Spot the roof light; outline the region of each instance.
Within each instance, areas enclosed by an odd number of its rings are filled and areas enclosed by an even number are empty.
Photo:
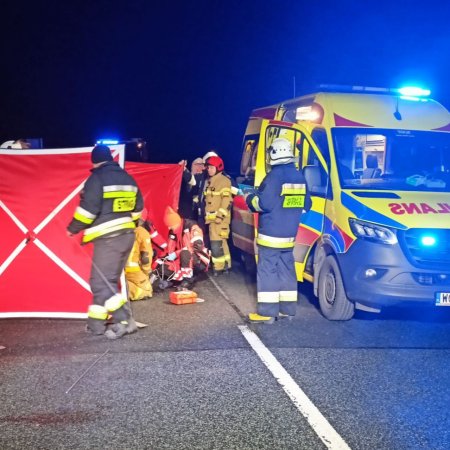
[[[301,106],[296,109],[296,121],[307,121],[317,123],[321,123],[324,114],[323,109],[320,105],[315,103],[308,106]]]
[[[120,141],[116,139],[100,139],[96,141],[96,144],[107,145],[115,145],[119,143]]]
[[[430,90],[412,86],[404,86],[406,87],[399,88],[398,91],[401,95],[408,97],[425,97],[429,96],[431,92]]]

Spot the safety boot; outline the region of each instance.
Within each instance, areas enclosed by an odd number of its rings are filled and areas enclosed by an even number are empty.
[[[262,316],[256,313],[251,313],[248,315],[250,323],[256,323],[273,324],[275,320],[275,318],[270,316]]]
[[[134,319],[129,317],[128,321],[124,321],[119,323],[113,324],[107,331],[106,329],[105,335],[107,338],[112,340],[119,339],[125,335],[130,334],[136,332],[138,328]]]

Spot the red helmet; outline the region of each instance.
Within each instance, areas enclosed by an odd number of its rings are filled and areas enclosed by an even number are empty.
[[[220,172],[224,170],[224,164],[222,159],[218,156],[210,156],[206,161],[206,165],[210,165],[216,167],[217,171]]]

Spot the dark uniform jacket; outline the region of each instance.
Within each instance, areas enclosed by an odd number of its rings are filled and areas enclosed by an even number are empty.
[[[92,241],[100,237],[111,236],[133,231],[135,227],[135,222],[140,216],[144,205],[142,195],[134,179],[115,162],[111,161],[91,170],[92,173],[87,180],[81,193],[80,205],[76,208],[73,218],[68,227],[69,232],[76,234],[84,229],[83,244]]]
[[[259,220],[257,244],[275,248],[286,248],[293,247],[301,215],[303,210],[309,210],[311,201],[306,189],[306,182],[302,172],[297,170],[294,163],[273,166],[271,171],[265,177],[256,193],[248,196],[246,201],[250,209],[255,212],[259,212]]]

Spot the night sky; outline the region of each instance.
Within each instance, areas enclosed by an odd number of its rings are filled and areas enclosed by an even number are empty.
[[[90,146],[100,137],[143,138],[148,142],[151,162],[176,162],[184,157],[191,160],[214,147],[223,156],[228,169],[234,170],[238,167],[242,137],[250,111],[255,107],[266,106],[293,97],[295,87],[296,96],[312,92],[320,83],[395,87],[401,84],[414,82],[431,89],[433,97],[450,109],[450,6],[444,0],[438,1],[285,1],[218,0],[202,1],[99,0],[89,1],[51,0],[40,2],[2,2],[1,76],[2,100],[0,126],[0,141],[19,138],[43,137],[45,147]]]

